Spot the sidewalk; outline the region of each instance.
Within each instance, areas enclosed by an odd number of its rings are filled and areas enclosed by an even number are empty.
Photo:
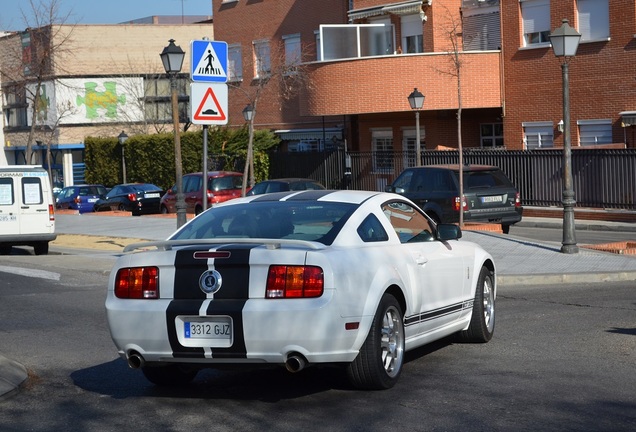
[[[568,255],[560,252],[561,242],[535,242],[500,233],[488,227],[468,225],[463,232],[463,239],[479,244],[493,256],[497,267],[497,280],[499,292],[511,290],[518,286],[569,283],[583,283],[636,280],[636,255],[626,255],[588,249],[579,246],[579,253]],[[104,257],[114,257],[120,254],[126,240],[133,242],[139,240],[164,240],[177,229],[175,216],[150,216],[134,217],[124,214],[119,217],[91,214],[82,215],[57,213],[56,218],[56,230],[59,239],[50,246],[50,254],[77,253],[77,237],[79,236],[81,247],[89,254],[97,254]],[[14,391],[27,377],[27,370],[21,365],[0,355],[0,398]],[[636,222],[604,222],[596,220],[576,221],[576,230],[623,231],[636,233]],[[562,220],[554,218],[525,217],[518,226],[546,228],[562,228]],[[66,238],[76,237],[73,246],[65,245]]]

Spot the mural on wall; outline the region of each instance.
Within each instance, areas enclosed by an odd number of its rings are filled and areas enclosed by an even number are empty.
[[[116,122],[132,122],[143,121],[144,115],[142,101],[144,96],[143,87],[143,80],[140,76],[129,78],[100,78],[62,79],[42,83],[40,99],[36,102],[37,118],[37,124],[53,126],[57,125],[107,123]],[[35,85],[30,90],[35,92]],[[29,121],[31,120],[31,113],[29,113]]]
[[[108,118],[117,118],[117,109],[119,104],[126,105],[126,94],[117,95],[117,82],[108,81],[103,83],[104,91],[97,91],[98,82],[85,82],[85,96],[78,95],[76,99],[77,106],[85,105],[86,113],[86,118],[92,120],[99,118],[101,112]]]

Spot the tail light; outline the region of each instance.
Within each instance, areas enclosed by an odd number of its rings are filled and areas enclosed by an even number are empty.
[[[54,221],[55,219],[55,215],[54,206],[51,204],[49,204],[48,207],[49,219],[50,221]]]
[[[455,197],[454,207],[453,207],[455,211],[459,211],[460,209],[460,197]],[[468,210],[468,207],[466,199],[465,198],[462,200],[463,204],[463,210],[466,211]]]
[[[515,196],[515,207],[521,207],[520,193],[518,191]]]
[[[323,294],[324,286],[324,275],[321,267],[309,266],[296,266],[272,265],[269,269],[267,280],[265,298],[314,298],[319,297]]]
[[[134,193],[129,193],[128,195],[128,199],[133,202],[137,200],[137,195]]]
[[[159,298],[158,285],[158,267],[136,267],[134,268],[124,268],[119,270],[115,278],[114,292],[116,297],[124,299],[155,299]]]

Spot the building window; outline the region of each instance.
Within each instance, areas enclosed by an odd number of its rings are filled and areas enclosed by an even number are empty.
[[[482,148],[501,148],[504,146],[503,131],[503,123],[493,123],[491,124],[481,124],[480,129],[480,142]]]
[[[393,172],[393,141],[392,130],[376,130],[372,132],[373,168],[374,172]]]
[[[610,144],[613,142],[612,137],[612,127],[611,120],[607,119],[603,119],[599,120],[580,120],[576,122],[579,128],[579,142],[581,146],[589,146],[605,144]]]
[[[609,30],[609,9],[608,0],[577,0],[579,32],[581,33],[581,41],[593,41],[606,40],[610,37]]]
[[[282,38],[284,42],[285,52],[285,65],[289,67],[290,66],[298,66],[301,62],[301,39],[300,34],[295,34],[291,35],[284,35]]]
[[[261,77],[265,77],[271,73],[270,45],[268,40],[260,40],[253,42],[255,70],[254,73],[256,78]]]
[[[497,6],[493,7],[464,10],[462,15],[463,37],[462,36],[464,51],[495,50],[499,50],[501,46],[500,14]]]
[[[524,130],[524,148],[527,150],[542,148],[550,148],[554,147],[554,143],[553,138],[554,130],[552,122],[530,122],[521,124]]]
[[[322,61],[321,52],[320,46],[321,47],[320,31],[315,31],[314,33],[315,37],[316,49],[316,60],[318,61]]]
[[[241,81],[243,77],[242,76],[242,50],[240,44],[229,44],[228,47],[228,81],[232,82]]]
[[[540,44],[548,44],[550,32],[550,4],[549,0],[524,0],[520,2],[523,25],[524,42],[525,46]]]
[[[26,92],[24,87],[13,87],[6,87],[2,89],[3,103],[3,113],[6,127],[28,127]]]
[[[405,53],[421,53],[424,51],[423,46],[423,23],[418,13],[414,15],[401,16],[402,52]]]
[[[170,80],[166,78],[153,79],[145,78],[145,88],[144,109],[146,122],[168,122],[172,121],[172,114],[171,95]],[[188,97],[189,79],[177,78],[176,84],[177,86],[179,117],[180,122],[184,122],[189,118],[188,109]]]

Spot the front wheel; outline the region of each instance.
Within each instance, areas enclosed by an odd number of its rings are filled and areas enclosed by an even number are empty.
[[[462,342],[477,343],[484,343],[489,341],[493,337],[495,322],[495,306],[494,275],[487,267],[482,267],[477,284],[474,300],[471,320],[467,330],[460,332],[459,337]]]
[[[368,335],[355,360],[347,366],[347,375],[352,385],[360,389],[387,389],[393,387],[397,381],[401,372],[404,359],[404,350],[405,338],[403,320],[403,316],[400,305],[392,295],[386,293],[382,298],[374,318]]]
[[[156,385],[161,386],[182,386],[190,383],[195,377],[197,376],[198,370],[185,367],[180,365],[172,364],[173,365],[161,366],[146,366],[142,368],[142,371],[147,380]]]

